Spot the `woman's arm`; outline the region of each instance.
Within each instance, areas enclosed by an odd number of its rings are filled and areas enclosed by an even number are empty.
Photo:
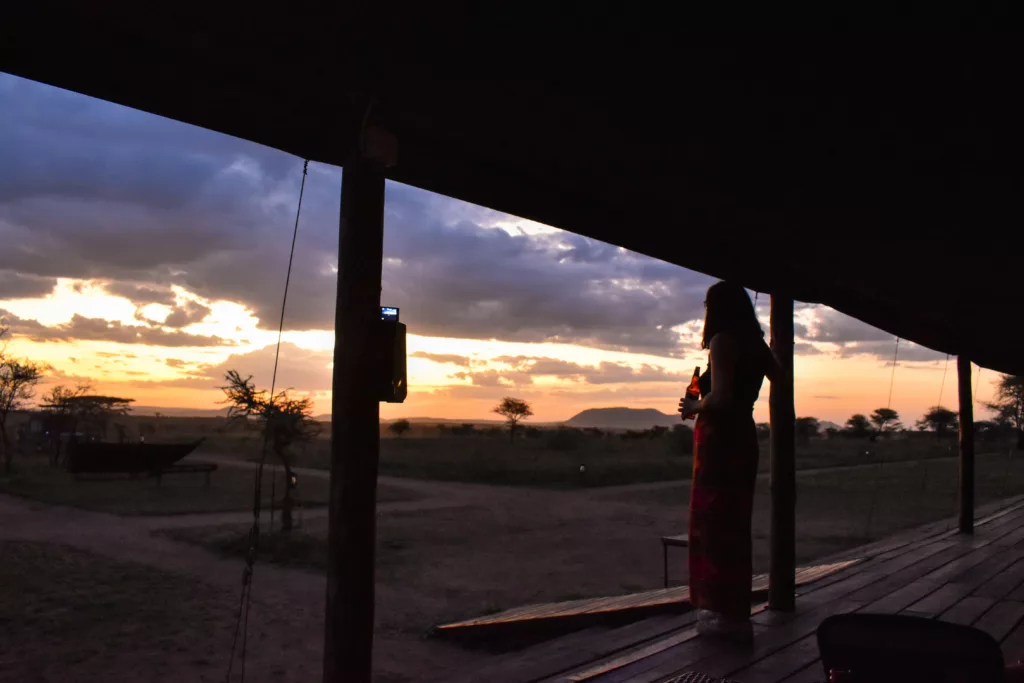
[[[774,383],[780,379],[783,374],[783,370],[774,349],[766,345],[765,348],[767,358],[766,375],[770,381]]]
[[[710,409],[712,410],[729,407],[733,400],[733,385],[736,357],[736,346],[732,338],[728,334],[720,333],[714,336],[710,345],[710,366],[712,374],[712,388],[709,393],[701,402],[698,412]]]

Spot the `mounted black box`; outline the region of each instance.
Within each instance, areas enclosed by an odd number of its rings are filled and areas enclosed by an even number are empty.
[[[381,319],[378,323],[378,351],[377,366],[378,388],[377,393],[379,402],[403,403],[407,395],[406,328],[404,323],[398,322],[398,308],[381,307]]]

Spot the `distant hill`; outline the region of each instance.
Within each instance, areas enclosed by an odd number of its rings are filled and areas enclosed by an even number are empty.
[[[681,422],[678,416],[666,414],[654,409],[637,409],[622,407],[588,409],[583,411],[566,421],[566,425],[576,427],[593,427],[613,429],[631,429],[638,430],[647,429],[653,426],[660,426],[671,427]]]

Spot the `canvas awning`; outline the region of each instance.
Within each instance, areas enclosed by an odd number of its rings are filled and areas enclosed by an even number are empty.
[[[549,17],[520,18],[513,24],[452,22],[390,6],[388,17],[368,17],[333,6],[307,14],[253,9],[236,15],[209,3],[202,13],[180,6],[137,6],[123,14],[92,4],[61,7],[59,17],[40,3],[21,3],[2,27],[1,70],[286,150],[298,156],[343,165],[360,124],[369,118],[397,134],[400,150],[395,180],[590,236],[762,291],[786,291],[799,300],[824,303],[906,339],[1003,371],[1024,375],[1024,328],[1017,317],[1024,301],[1018,268],[1024,205],[1021,201],[1022,106],[1015,37],[933,41],[825,38],[810,43],[789,39],[696,41],[655,16],[643,18],[664,33],[633,33],[628,25],[596,34],[567,33]]]

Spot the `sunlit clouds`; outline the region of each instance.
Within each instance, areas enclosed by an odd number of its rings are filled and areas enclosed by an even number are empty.
[[[91,381],[103,392],[136,398],[136,406],[217,409],[224,372],[232,368],[269,386],[302,162],[282,152],[0,73],[0,313],[11,335],[10,352],[48,364],[47,384]],[[387,184],[382,303],[399,307],[408,329],[409,398],[404,405],[382,405],[383,417],[488,418],[495,403],[507,394],[529,400],[539,423],[563,420],[586,408],[624,406],[672,412],[694,366],[707,364],[700,346],[704,293],[713,280],[705,275],[547,226],[396,183]],[[341,168],[310,163],[282,338],[278,386],[312,397],[320,414],[329,413]],[[887,402],[894,337],[822,306],[799,305],[796,314],[797,413],[842,423],[852,412],[869,412]],[[945,356],[903,341],[893,389],[893,406],[911,421],[940,400],[955,405],[954,381],[941,382]],[[758,314],[767,331],[768,296],[758,295]],[[767,383],[754,415],[766,421]],[[989,379],[982,375],[981,401],[991,394]]]

